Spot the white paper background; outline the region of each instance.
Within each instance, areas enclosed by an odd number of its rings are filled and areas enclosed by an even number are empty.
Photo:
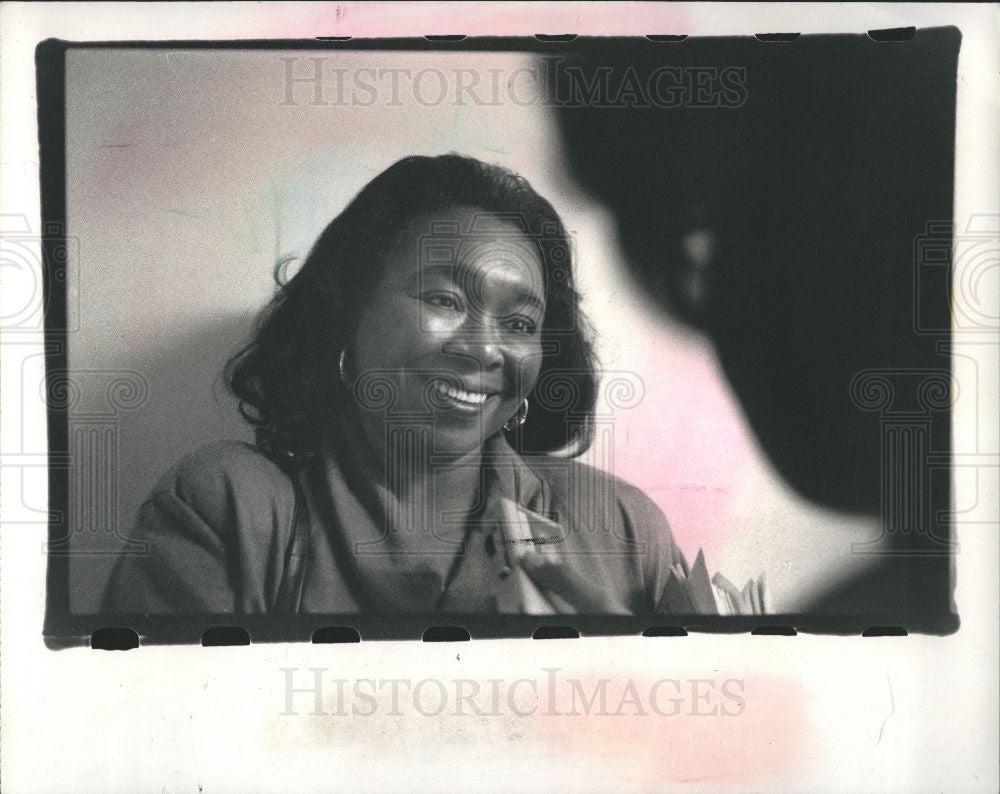
[[[20,479],[21,451],[45,449],[43,405],[20,397],[22,382],[39,382],[40,337],[4,333],[2,351],[3,532],[0,536],[0,603],[2,626],[2,776],[6,791],[252,791],[356,789],[550,790],[665,789],[908,790],[997,791],[998,615],[997,468],[956,479],[956,505],[971,508],[958,532],[956,599],[963,627],[949,638],[722,637],[466,643],[454,646],[368,642],[357,646],[257,646],[231,649],[145,648],[122,655],[81,650],[51,652],[42,644],[45,524],[25,522],[16,504],[45,505],[44,478]],[[25,215],[38,228],[37,141],[33,56],[36,43],[51,36],[73,40],[300,37],[368,33],[405,22],[412,34],[462,32],[486,25],[498,36],[541,32],[722,34],[784,31],[851,32],[903,26],[957,25],[964,35],[960,59],[956,223],[961,230],[972,215],[998,215],[998,12],[989,6],[673,6],[540,4],[527,8],[503,4],[387,7],[340,5],[5,5],[0,10],[3,38],[0,96],[3,213]],[[545,680],[544,668],[559,668],[564,679],[636,681],[640,690],[656,679],[743,679],[746,707],[739,716],[518,716],[507,707],[502,717],[422,716],[407,698],[398,717],[380,696],[377,715],[355,718],[310,716],[311,696],[296,695],[298,716],[283,716],[286,667],[299,668],[296,686],[305,686],[309,667],[327,668],[326,679],[439,679],[452,689],[455,679]],[[997,460],[997,347],[958,335],[956,353],[976,359],[980,401],[956,407],[956,453],[976,451],[985,464]],[[0,296],[4,318],[24,304],[24,284]]]

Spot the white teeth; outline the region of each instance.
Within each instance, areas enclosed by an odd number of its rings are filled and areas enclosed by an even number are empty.
[[[470,392],[452,387],[446,384],[438,384],[439,390],[448,396],[461,402],[474,405],[479,405],[485,402],[488,396],[486,393]]]

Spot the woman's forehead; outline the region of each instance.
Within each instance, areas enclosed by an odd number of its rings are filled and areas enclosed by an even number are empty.
[[[517,218],[503,216],[474,207],[455,207],[421,214],[410,222],[402,243],[399,260],[410,269],[418,269],[426,274],[449,275],[455,278],[468,277],[481,281],[487,278],[497,286],[509,286],[537,293],[538,297],[544,296],[543,271],[540,247],[532,236],[525,233]]]

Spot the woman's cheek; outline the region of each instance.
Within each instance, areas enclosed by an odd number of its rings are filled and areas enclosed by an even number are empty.
[[[454,317],[442,313],[432,312],[425,312],[420,330],[429,335],[440,337],[449,335],[454,331],[458,324]]]
[[[406,306],[405,310],[392,317],[388,322],[387,333],[396,340],[396,351],[395,358],[398,366],[407,366],[429,355],[440,354],[455,331],[455,323],[454,318],[428,307],[410,304]]]
[[[543,356],[540,342],[536,338],[523,346],[519,352],[519,381],[523,393],[526,394],[532,390],[536,383],[541,369]]]

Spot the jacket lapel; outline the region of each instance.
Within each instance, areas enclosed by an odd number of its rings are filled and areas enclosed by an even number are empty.
[[[559,564],[563,564],[562,542],[566,539],[563,527],[551,513],[552,507],[547,485],[523,459],[513,450],[502,436],[497,436],[489,447],[491,462],[489,469],[492,479],[490,508],[492,517],[499,527],[504,551],[503,564],[510,575],[504,577],[498,604],[501,612],[523,614],[546,614],[571,613],[576,611],[556,595],[538,586],[518,563],[527,554],[543,554]]]

